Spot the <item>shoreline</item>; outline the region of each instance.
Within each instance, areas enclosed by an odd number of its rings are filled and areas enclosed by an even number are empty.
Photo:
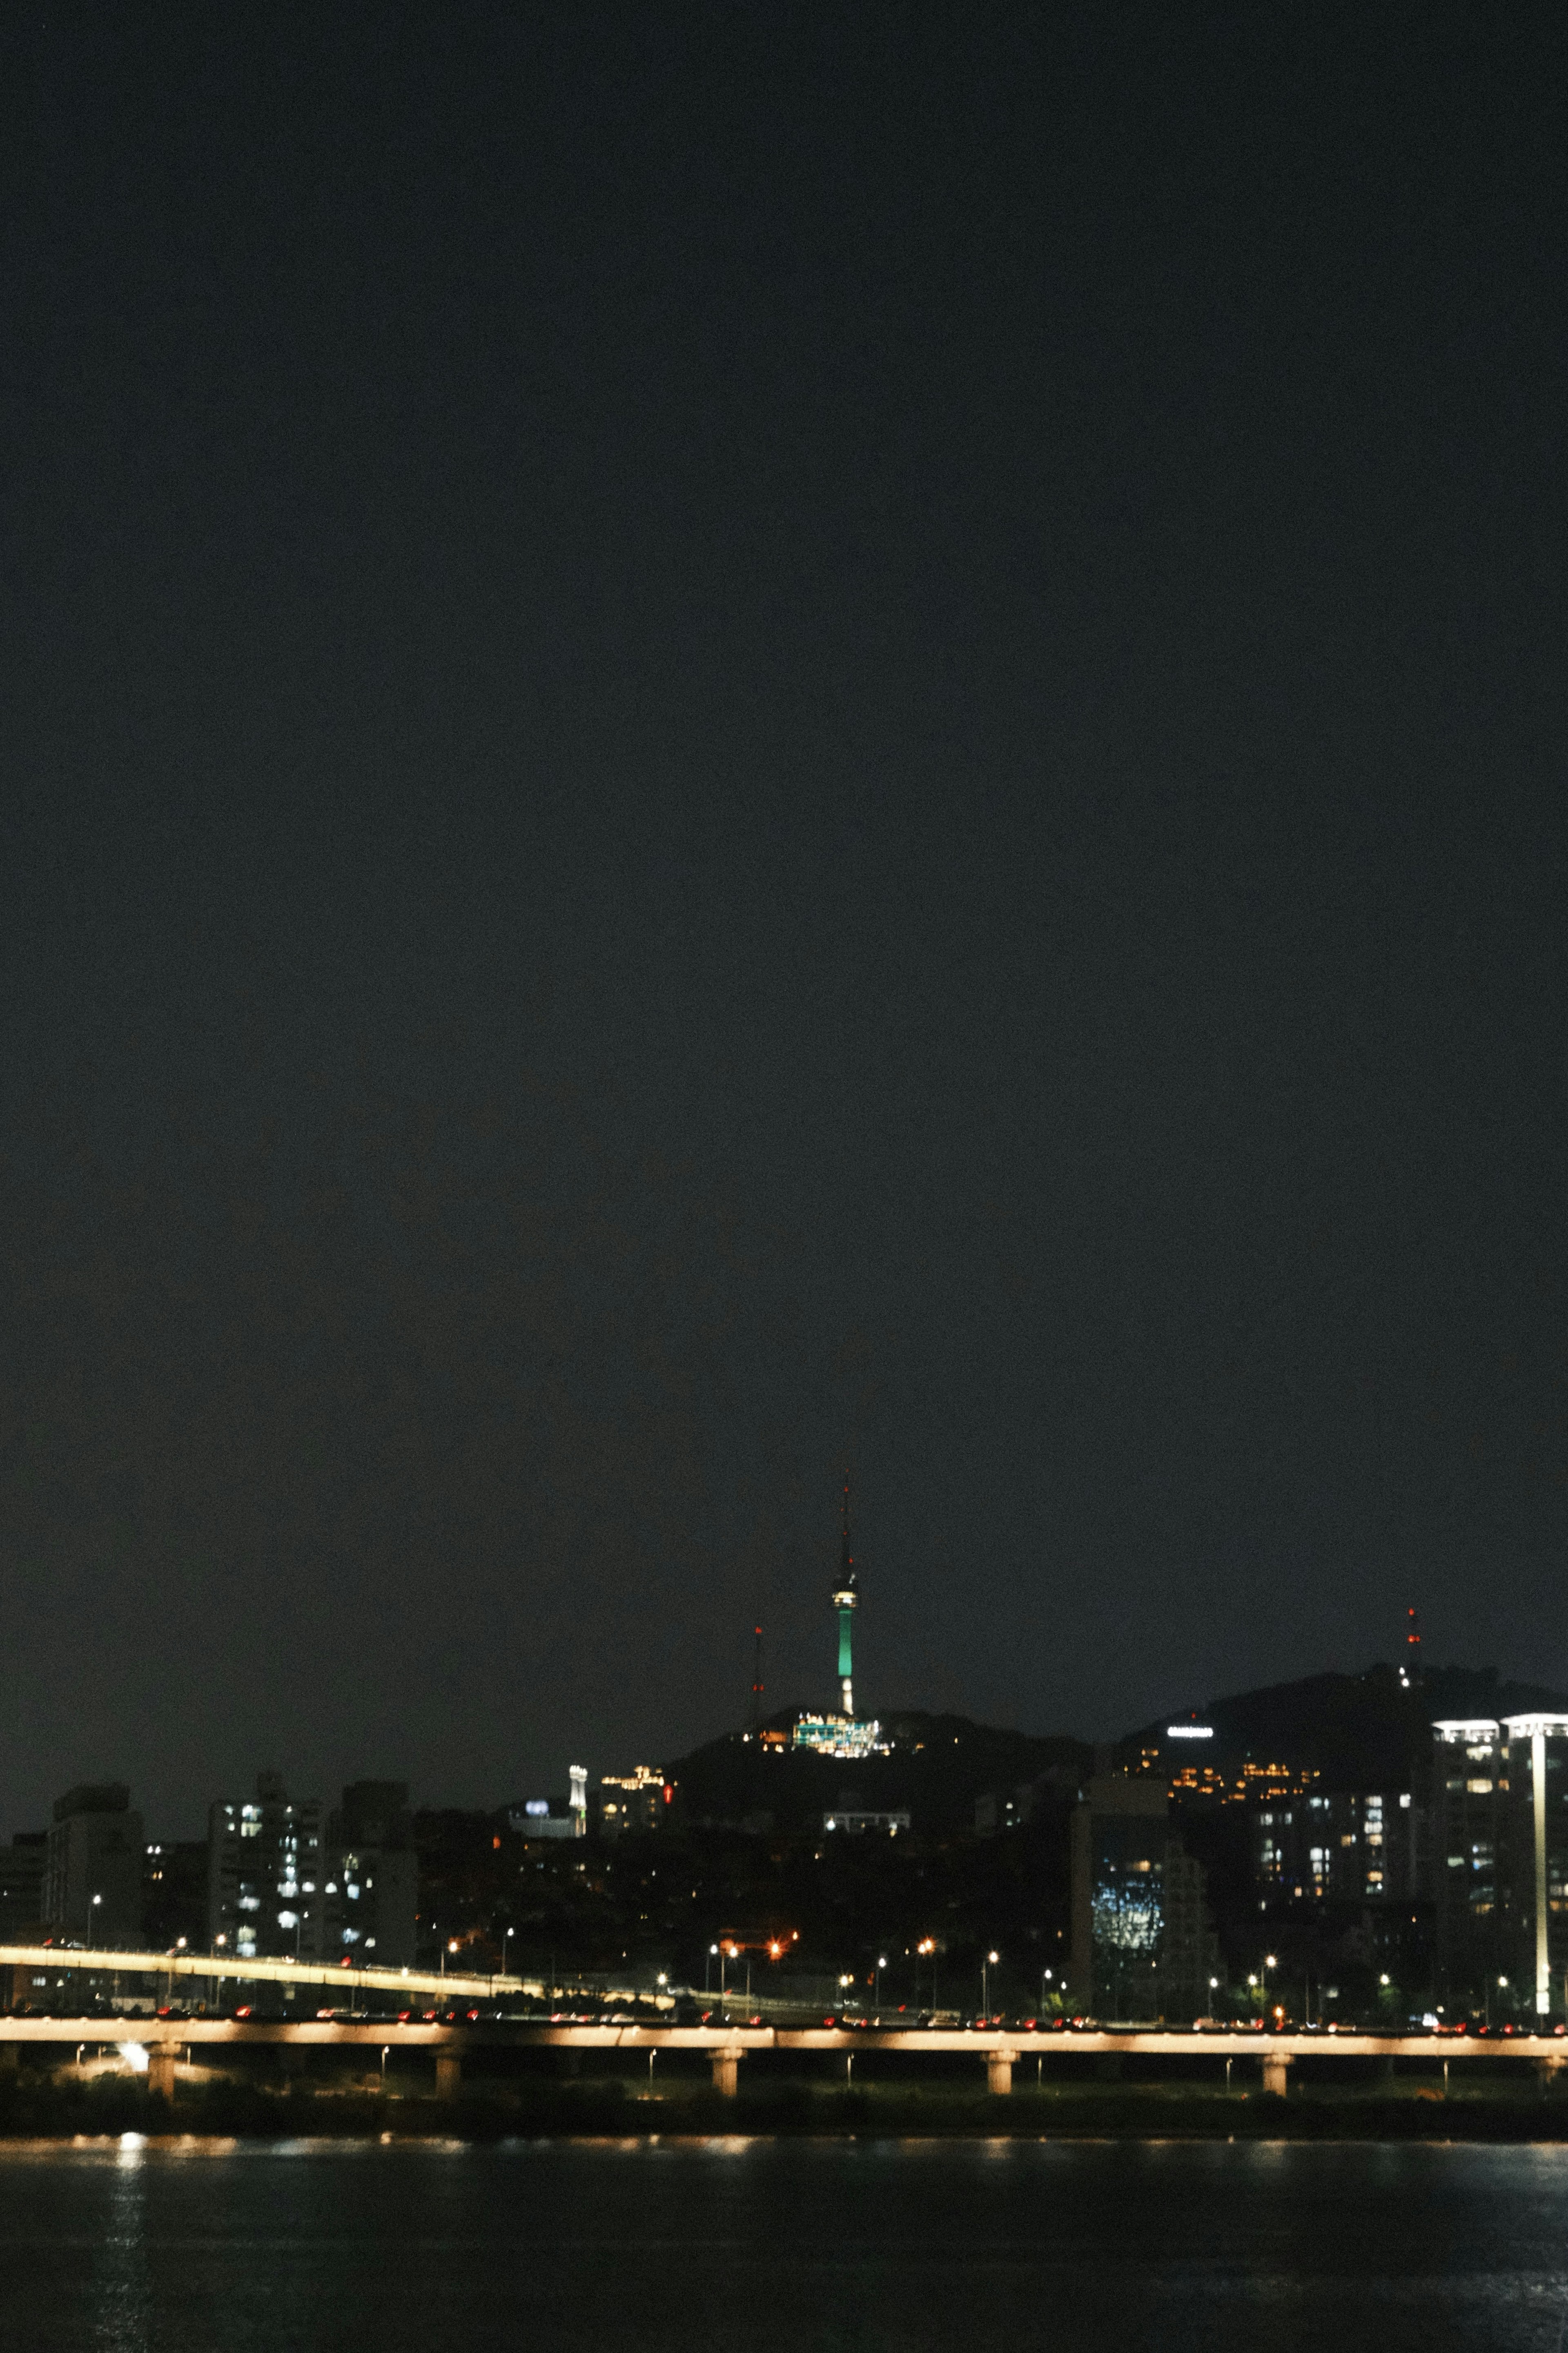
[[[178,2087],[172,2101],[124,2077],[84,2083],[45,2079],[7,2087],[0,2102],[0,2147],[114,2141],[128,2134],[156,2144],[192,2139],[418,2144],[514,2140],[737,2138],[1080,2141],[1568,2144],[1568,2097],[1529,2094],[1438,2097],[1425,2092],[1323,2095],[1317,2092],[1210,2094],[1131,2089],[1026,2091],[1005,2096],[780,2085],[725,2099],[701,2085],[654,2095],[628,2094],[619,2083],[529,2086],[525,2092],[475,2091],[451,2099],[218,2081]]]

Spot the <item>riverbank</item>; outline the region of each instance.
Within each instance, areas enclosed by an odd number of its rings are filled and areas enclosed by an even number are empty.
[[[649,2096],[617,2082],[546,2083],[469,2092],[454,2099],[298,2085],[279,2087],[219,2078],[177,2086],[173,2100],[152,2093],[142,2079],[117,2075],[79,2080],[56,2074],[0,2085],[0,2138],[38,2140],[139,2134],[267,2138],[322,2137],[496,2140],[501,2138],[753,2135],[852,2138],[1010,2137],[1024,2139],[1274,2139],[1384,2141],[1568,2142],[1568,2096],[1529,2091],[1503,2096],[1381,2089],[1349,2094],[1313,2088],[1277,2094],[1115,2086],[1020,2091],[1003,2098],[950,2089],[840,2088],[780,2084],[724,2098],[697,2084]]]

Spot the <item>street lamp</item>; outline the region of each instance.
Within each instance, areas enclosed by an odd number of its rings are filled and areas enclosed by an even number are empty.
[[[887,1959],[885,1956],[879,1956],[877,1964],[875,1989],[875,2007],[879,2012],[880,2003],[880,1988],[881,1973],[887,1966]]]
[[[505,1976],[509,1942],[516,1934],[515,1926],[509,1926],[504,1930],[501,1940],[501,1965],[500,1975]]]
[[[983,1962],[983,2017],[989,2017],[988,1976],[988,1968],[998,1962],[999,1956],[996,1950],[990,1950]]]
[[[936,1939],[929,1936],[919,1941],[916,1947],[917,1958],[923,1956],[931,1959],[931,2008],[933,2015],[937,2008],[937,1973],[935,1957]],[[917,2006],[918,2002],[918,1971],[917,1968]]]
[[[93,1945],[94,1911],[102,1905],[103,1899],[101,1894],[94,1894],[90,1900],[88,1923],[88,1949],[91,1951]]]

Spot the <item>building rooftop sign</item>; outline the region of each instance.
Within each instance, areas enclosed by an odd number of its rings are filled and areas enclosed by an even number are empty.
[[[1166,1737],[1173,1739],[1208,1740],[1215,1736],[1213,1725],[1184,1723],[1167,1725]]]

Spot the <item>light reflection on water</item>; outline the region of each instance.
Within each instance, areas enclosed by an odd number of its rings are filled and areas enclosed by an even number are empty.
[[[473,2338],[489,2353],[554,2353],[554,2348],[743,2348],[743,2353],[920,2353],[992,2345],[1068,2353],[1284,2353],[1326,2338],[1336,2353],[1442,2353],[1446,2347],[1560,2353],[1568,2313],[1568,2148],[1534,2147],[715,2139],[468,2144],[160,2141],[0,2146],[0,2345],[6,2353],[426,2353]]]

